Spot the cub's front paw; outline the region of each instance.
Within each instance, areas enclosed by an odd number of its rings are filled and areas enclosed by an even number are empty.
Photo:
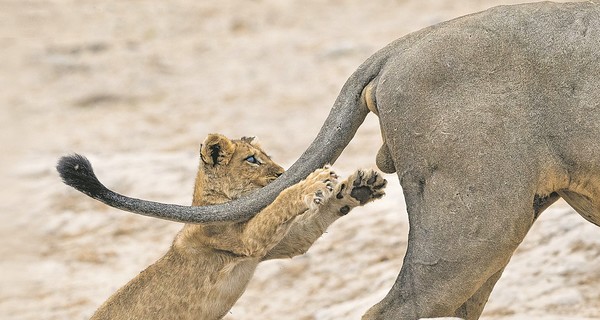
[[[303,202],[310,208],[314,208],[324,203],[332,194],[334,188],[337,184],[337,179],[338,177],[332,169],[328,166],[316,170],[307,177],[303,182]]]
[[[336,198],[341,199],[349,196],[359,202],[359,205],[363,205],[369,202],[383,197],[385,194],[384,190],[388,182],[383,178],[379,172],[370,169],[366,170],[361,170],[357,171],[342,183],[341,183],[336,191]]]

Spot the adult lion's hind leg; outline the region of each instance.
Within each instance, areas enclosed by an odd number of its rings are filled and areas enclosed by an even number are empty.
[[[470,177],[459,168],[447,168],[428,175],[410,177],[404,176],[403,183],[410,223],[409,244],[401,271],[393,287],[384,299],[365,314],[364,319],[415,319],[431,317],[463,316],[467,320],[478,319],[489,294],[515,250],[526,234],[534,220],[533,196],[527,181],[535,181],[534,176],[510,182],[510,176],[501,174],[507,171],[502,168],[486,176]],[[516,189],[499,187],[505,182]]]
[[[466,302],[462,304],[460,308],[456,310],[454,316],[458,317],[462,319],[478,319],[483,311],[484,307],[487,302],[493,288],[501,276],[504,270],[504,267],[490,277],[477,291],[474,295],[469,298]]]
[[[504,267],[494,274],[478,289],[476,293],[472,296],[455,311],[455,316],[464,319],[478,319],[482,313],[490,295],[492,290],[504,271]],[[546,209],[561,197],[556,193],[551,193],[550,195],[542,197],[538,196],[534,197],[533,209],[534,211],[534,217],[536,218]]]

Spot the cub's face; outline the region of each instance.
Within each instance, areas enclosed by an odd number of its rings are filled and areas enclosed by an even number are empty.
[[[237,176],[236,181],[240,184],[246,183],[256,189],[265,186],[284,173],[284,169],[273,161],[270,156],[265,153],[258,144],[254,143],[252,138],[241,138],[243,139],[233,141],[236,146],[236,150],[233,155],[228,167],[232,175]]]
[[[238,140],[231,140],[221,135],[212,134],[208,136],[203,145],[201,152],[202,163],[203,169],[208,179],[207,184],[212,185],[212,188],[221,188],[221,192],[225,193],[230,198],[236,198],[257,189],[265,186],[273,181],[283,173],[284,169],[273,161],[269,155],[255,142],[253,138],[244,137]]]

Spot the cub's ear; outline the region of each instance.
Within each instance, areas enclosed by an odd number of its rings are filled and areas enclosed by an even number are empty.
[[[258,138],[253,136],[251,137],[249,137],[245,136],[241,138],[241,142],[242,141],[255,146],[260,147],[260,143]]]
[[[200,154],[202,160],[205,164],[214,166],[221,165],[227,165],[231,159],[232,156],[235,150],[235,146],[233,142],[225,136],[218,134],[209,134],[203,143],[201,147]]]
[[[255,137],[249,137],[245,136],[241,138],[241,141],[248,143],[248,144],[252,144],[255,139]]]

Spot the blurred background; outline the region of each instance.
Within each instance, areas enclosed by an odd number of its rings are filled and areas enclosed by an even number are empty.
[[[438,1],[430,0],[332,0],[302,1],[280,0],[224,1],[75,0],[0,0],[0,137],[1,141],[0,262],[0,319],[86,319],[112,293],[163,254],[182,225],[121,212],[101,204],[62,184],[53,166],[61,155],[77,152],[89,156],[100,179],[110,188],[134,197],[189,205],[198,161],[198,146],[208,133],[219,132],[231,137],[257,136],[276,161],[286,167],[294,162],[316,135],[345,80],[370,55],[393,40],[421,28],[462,15],[517,1],[489,0]],[[402,192],[395,176],[389,175],[388,195],[382,200],[356,210],[333,225],[306,255],[289,260],[263,262],[246,292],[226,319],[356,319],[388,292],[402,264],[408,227]],[[586,222],[561,201],[542,215],[510,263],[489,301],[482,319],[600,319],[600,229]],[[376,117],[371,114],[335,166],[343,176],[360,167],[374,167],[375,155],[381,143]]]

